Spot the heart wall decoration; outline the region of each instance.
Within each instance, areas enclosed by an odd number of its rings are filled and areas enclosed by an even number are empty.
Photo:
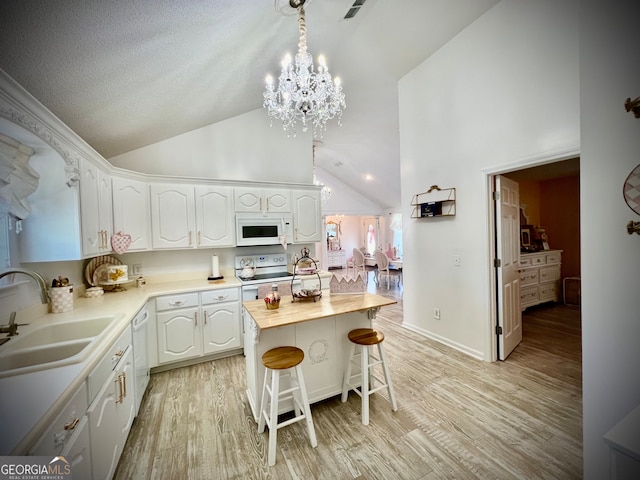
[[[111,236],[111,244],[112,248],[116,253],[121,254],[127,251],[131,244],[132,240],[131,235],[127,234],[124,234],[120,231]]]

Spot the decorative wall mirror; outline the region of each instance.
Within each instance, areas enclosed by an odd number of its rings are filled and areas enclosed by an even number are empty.
[[[628,176],[624,183],[623,190],[624,199],[626,203],[633,212],[640,215],[640,165],[638,165]],[[640,235],[640,222],[632,220],[626,226],[628,234],[636,233]]]
[[[625,201],[631,210],[640,215],[640,165],[637,165],[628,176],[624,183],[623,192]]]
[[[326,226],[327,242],[328,250],[340,250],[340,238],[339,240],[340,230],[339,225],[333,221],[327,221]]]

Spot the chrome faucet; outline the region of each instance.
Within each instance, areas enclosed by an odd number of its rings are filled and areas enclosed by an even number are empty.
[[[0,326],[0,333],[8,333],[8,337],[13,336],[18,334],[17,329],[18,325],[20,324],[15,323],[16,312],[12,312],[10,318],[10,323],[6,326]]]
[[[16,273],[20,273],[28,276],[32,278],[38,286],[42,304],[48,304],[48,296],[46,283],[44,279],[41,275],[34,271],[20,268],[9,268],[0,272],[0,279],[10,274]]]

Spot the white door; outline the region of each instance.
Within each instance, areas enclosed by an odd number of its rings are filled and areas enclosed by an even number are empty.
[[[497,312],[498,360],[505,360],[508,356],[522,340],[522,316],[520,306],[519,284],[520,280],[519,267],[520,245],[519,238],[520,231],[519,204],[519,184],[503,176],[495,176],[495,191],[498,192],[498,197],[495,201],[496,211],[496,235],[497,257],[499,261],[497,268],[497,289],[498,295]]]

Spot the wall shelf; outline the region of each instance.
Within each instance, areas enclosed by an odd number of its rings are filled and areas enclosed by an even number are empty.
[[[440,189],[437,185],[433,185],[425,192],[414,195],[411,205],[414,207],[410,218],[426,218],[452,216],[456,216],[456,209],[455,188],[450,188]]]

